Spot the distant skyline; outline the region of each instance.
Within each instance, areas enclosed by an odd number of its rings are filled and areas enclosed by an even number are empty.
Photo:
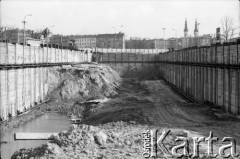
[[[23,20],[25,15],[32,14],[32,16],[27,17],[26,28],[34,30],[41,29],[45,27],[54,26],[49,28],[54,34],[61,34],[65,35],[74,34],[95,34],[123,32],[127,35],[127,38],[131,37],[154,38],[163,38],[163,32],[162,28],[165,28],[164,38],[176,37],[183,37],[184,23],[187,18],[189,35],[193,35],[195,20],[196,18],[200,24],[199,27],[199,34],[214,34],[217,27],[221,27],[221,19],[225,16],[231,16],[234,20],[234,26],[235,28],[239,27],[239,1],[237,0],[186,0],[113,0],[43,0],[2,0],[2,25],[14,27],[23,28]]]

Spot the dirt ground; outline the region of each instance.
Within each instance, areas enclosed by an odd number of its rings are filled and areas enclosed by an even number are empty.
[[[82,118],[82,124],[78,125],[72,125],[69,131],[60,133],[50,142],[37,148],[20,150],[14,154],[12,158],[40,158],[44,159],[51,158],[73,159],[86,158],[109,158],[113,159],[128,158],[132,159],[143,158],[143,141],[142,134],[148,130],[154,130],[159,129],[161,133],[164,130],[171,130],[170,135],[165,139],[166,147],[169,149],[176,145],[176,136],[182,136],[188,138],[190,142],[190,151],[193,149],[191,137],[208,137],[211,130],[213,133],[214,137],[218,137],[219,141],[214,143],[214,152],[217,153],[217,151],[224,143],[220,141],[225,137],[231,137],[235,139],[237,143],[237,152],[240,153],[240,120],[236,117],[226,114],[219,109],[211,107],[207,105],[190,103],[175,93],[161,80],[142,80],[129,78],[125,78],[118,82],[119,86],[114,85],[113,94],[110,96],[105,95],[100,97],[96,96],[102,99],[108,99],[103,102],[91,102],[92,98],[84,101],[79,99],[74,95],[74,99],[70,101],[68,98],[60,99],[56,97],[44,106],[44,110],[61,110],[64,112],[68,111],[77,116]],[[200,151],[200,158],[207,158],[207,142],[202,142],[199,147]],[[158,150],[158,158],[163,157],[163,153]],[[61,90],[55,90],[55,93],[63,91]],[[61,103],[65,100],[65,105]]]

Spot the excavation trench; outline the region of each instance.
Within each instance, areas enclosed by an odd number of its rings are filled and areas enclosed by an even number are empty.
[[[158,68],[156,64],[142,63],[129,63],[113,64],[109,63],[108,65],[89,64],[78,66],[53,68],[49,73],[49,82],[50,88],[48,97],[50,100],[33,113],[38,114],[48,112],[58,112],[64,116],[62,120],[66,125],[66,130],[70,124],[70,130],[59,133],[51,142],[38,147],[31,145],[32,149],[28,149],[20,150],[14,154],[13,158],[29,158],[33,157],[52,158],[77,158],[143,158],[142,153],[142,133],[149,129],[172,129],[171,134],[166,140],[168,149],[174,146],[173,139],[178,135],[187,137],[194,136],[208,136],[210,131],[213,131],[217,137],[221,138],[225,135],[230,136],[236,139],[240,139],[240,123],[238,119],[230,116],[220,116],[215,114],[221,114],[221,110],[218,110],[207,105],[190,103],[173,92],[164,81],[160,80],[158,76]],[[78,125],[71,125],[66,116],[74,116],[82,119],[82,124]],[[206,144],[200,146],[203,159],[206,151]],[[219,144],[214,145],[218,148]],[[39,119],[38,117],[32,121]],[[228,129],[235,131],[227,131]],[[240,151],[239,147],[236,148]]]

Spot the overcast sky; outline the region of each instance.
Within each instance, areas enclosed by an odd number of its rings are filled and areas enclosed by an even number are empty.
[[[4,26],[13,26],[21,28],[23,27],[22,21],[25,15],[32,14],[32,16],[26,18],[27,21],[26,28],[34,30],[53,25],[55,26],[50,28],[54,34],[87,34],[112,33],[122,31],[129,37],[163,38],[163,32],[162,28],[166,28],[165,33],[165,38],[172,37],[176,35],[179,37],[183,36],[184,22],[187,17],[189,34],[193,35],[195,20],[196,18],[199,23],[200,34],[214,34],[217,27],[221,27],[221,19],[226,15],[231,16],[234,20],[235,27],[239,27],[239,0],[176,0],[111,0],[39,0],[2,0],[2,22]]]

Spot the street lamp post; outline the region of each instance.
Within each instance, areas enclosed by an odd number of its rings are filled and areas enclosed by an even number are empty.
[[[26,43],[25,31],[26,17],[28,16],[32,16],[32,14],[29,14],[24,17],[23,26],[23,45],[27,44]]]

